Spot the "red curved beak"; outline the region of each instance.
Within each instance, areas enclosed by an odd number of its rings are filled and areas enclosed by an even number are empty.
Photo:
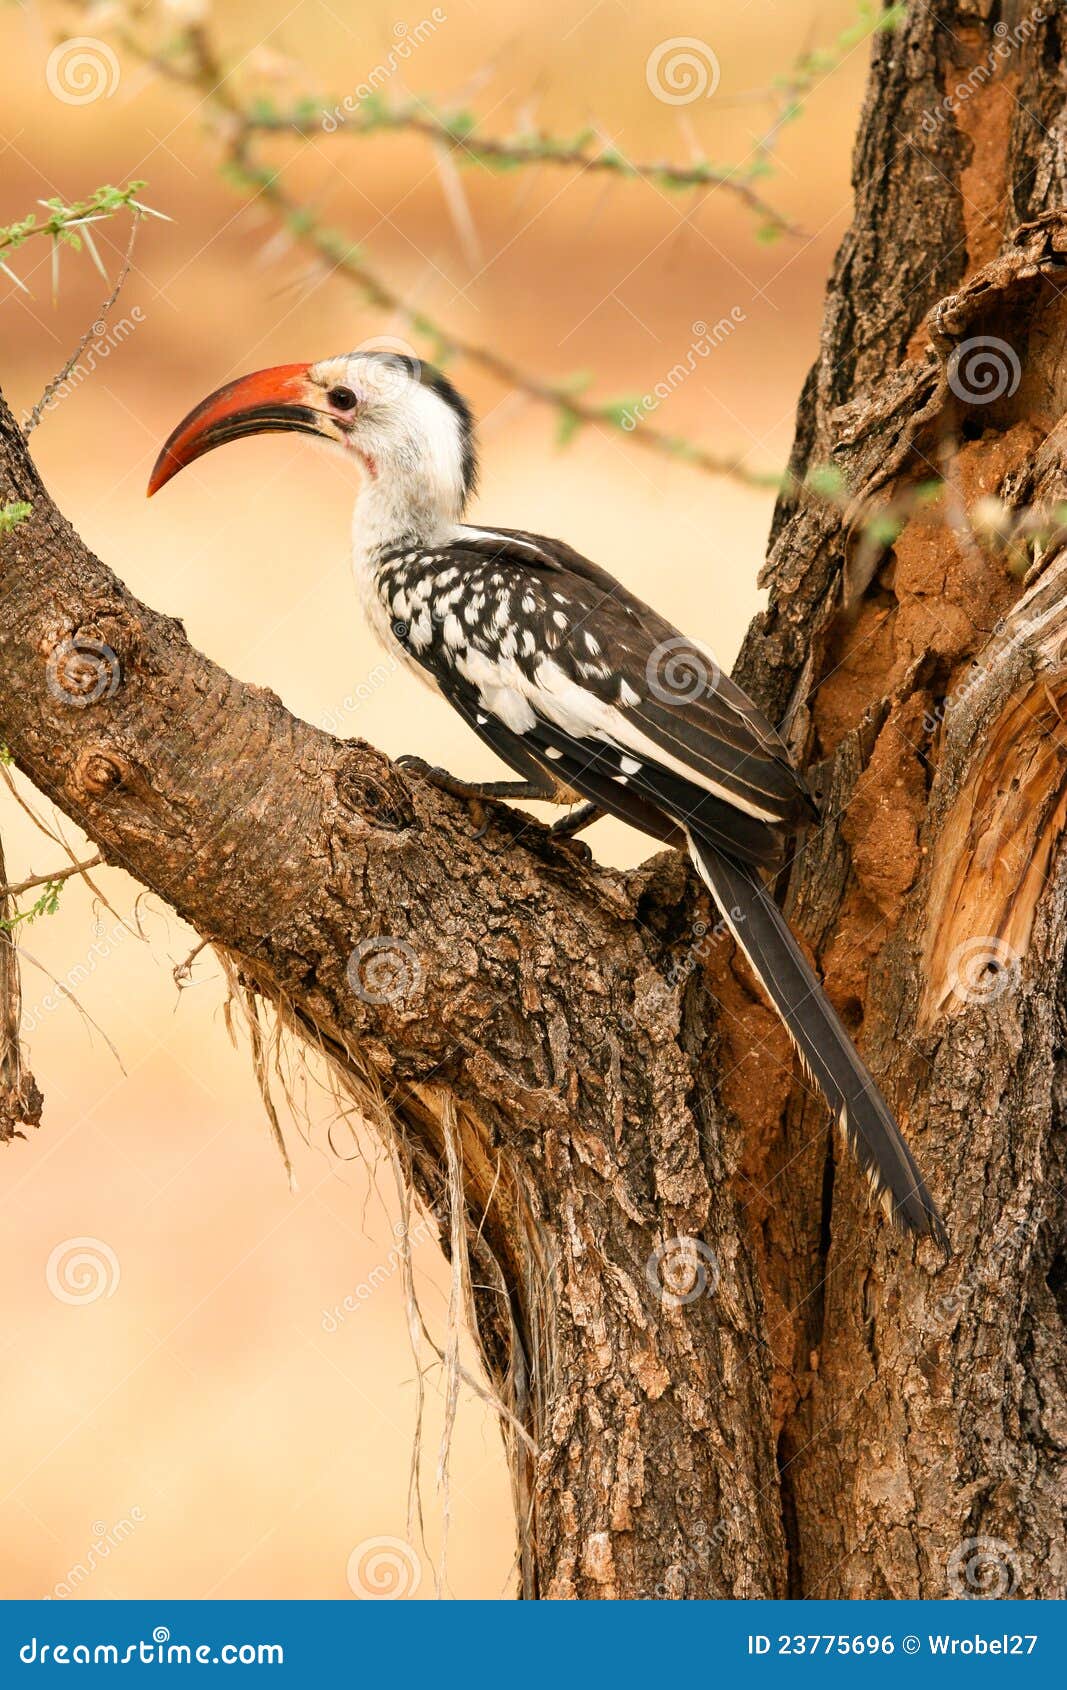
[[[297,430],[335,438],[330,418],[307,401],[315,396],[306,379],[309,363],[298,363],[264,369],[230,382],[204,399],[172,432],[156,460],[148,485],[148,497],[156,492],[185,466],[216,447],[240,437],[263,432]]]

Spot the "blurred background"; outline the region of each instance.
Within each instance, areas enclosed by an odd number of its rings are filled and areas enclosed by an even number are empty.
[[[0,1488],[0,1593],[8,1597],[195,1597],[510,1596],[515,1529],[494,1417],[465,1390],[452,1450],[447,1563],[442,1572],[444,1498],[434,1479],[443,1401],[429,1350],[413,1358],[397,1261],[398,1202],[389,1167],[313,1086],[301,1121],[282,1113],[297,1183],[291,1192],[253,1081],[246,1042],[229,1042],[219,966],[202,951],[180,992],[172,975],[197,937],[117,869],[65,885],[57,913],[21,927],[26,1045],[47,1100],[40,1130],[1,1149],[4,1450]],[[89,544],[150,604],[182,618],[192,641],[240,678],[268,685],[311,722],[483,778],[501,771],[459,723],[401,672],[388,673],[358,617],[346,562],[353,479],[347,466],[295,434],[241,442],[196,464],[148,505],[147,472],[169,429],[208,391],[243,370],[337,353],[384,335],[431,354],[404,319],[370,307],[351,282],[312,257],[220,175],[218,134],[202,99],[127,55],[116,34],[127,18],[153,43],[202,17],[243,93],[312,94],[331,107],[371,79],[382,100],[462,101],[495,136],[535,127],[569,138],[589,127],[631,161],[746,163],[782,108],[782,80],[806,50],[830,46],[857,18],[850,0],[765,0],[674,8],[662,1],[444,0],[442,6],[177,0],[171,5],[0,5],[0,224],[12,223],[50,195],[77,200],[102,183],[146,178],[145,200],[173,220],[141,223],[128,281],[88,374],[45,414],[32,448],[52,494]],[[543,381],[588,376],[593,400],[653,395],[644,422],[770,474],[785,465],[800,384],[815,353],[825,278],[849,216],[849,154],[870,48],[866,39],[830,53],[758,188],[800,232],[766,243],[753,212],[723,188],[685,194],[550,165],[498,174],[450,170],[421,136],[327,133],[272,140],[265,153],[318,216],[345,233],[407,302]],[[561,448],[551,411],[461,359],[449,367],[482,418],[481,519],[565,536],[731,662],[753,611],[773,494],[643,451],[626,432],[591,426]],[[17,415],[32,405],[97,315],[108,288],[86,255],[63,251],[55,297],[48,242],[33,241],[10,261],[29,293],[0,274],[0,384]],[[69,859],[0,788],[0,819],[11,882],[58,867]],[[661,43],[686,39],[701,47],[707,85],[693,97],[666,99],[648,69]],[[421,1302],[436,1333],[444,1331],[448,1277],[431,1228],[411,1239]],[[92,99],[57,85],[56,44],[81,37],[109,46]],[[421,1467],[426,1536],[407,1517],[420,1366],[426,1391]],[[588,838],[606,860],[634,862],[650,848],[623,828],[603,823]],[[125,215],[92,229],[111,278],[117,274],[129,229]],[[19,779],[18,791],[80,855],[86,843]]]

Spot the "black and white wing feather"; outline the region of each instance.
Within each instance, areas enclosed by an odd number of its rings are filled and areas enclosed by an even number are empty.
[[[659,839],[684,843],[879,1196],[904,1228],[932,1235],[947,1251],[946,1231],[893,1117],[757,871],[778,864],[785,831],[814,817],[813,803],[777,732],[704,647],[684,635],[604,572],[560,542],[521,532],[467,530],[459,540],[430,554],[397,553],[381,563],[377,585],[405,649],[479,735],[527,779],[533,770],[564,792],[580,795]]]
[[[761,712],[717,666],[712,655],[567,546],[527,534],[473,534],[418,561],[402,553],[382,565],[381,588],[408,651],[468,720],[494,747],[513,767],[518,749],[538,761],[551,777],[628,820],[642,804],[663,812],[683,830],[696,821],[744,860],[771,867],[779,858],[781,829],[814,816],[814,808],[780,738]],[[649,832],[665,838],[662,824]]]

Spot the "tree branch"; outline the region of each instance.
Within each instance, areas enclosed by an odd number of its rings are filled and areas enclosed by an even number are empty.
[[[39,237],[48,237],[52,242],[54,275],[59,248],[65,244],[77,252],[84,241],[96,265],[105,274],[90,232],[89,225],[111,217],[123,209],[132,208],[137,216],[146,215],[160,217],[164,215],[136,198],[146,185],[143,181],[132,181],[123,189],[102,185],[84,200],[67,204],[57,198],[42,202],[49,215],[41,220],[34,212],[12,224],[0,227],[0,269],[23,293],[28,291],[25,284],[9,266],[8,259],[29,241]]]
[[[492,348],[484,347],[450,331],[420,309],[412,308],[369,266],[362,253],[345,235],[318,222],[305,207],[286,193],[275,170],[255,164],[239,145],[230,158],[227,176],[253,190],[279,213],[284,223],[301,242],[329,261],[332,267],[360,287],[369,303],[398,314],[414,331],[432,342],[439,361],[462,357],[509,386],[555,409],[565,435],[583,425],[603,426],[615,433],[623,432],[626,440],[658,455],[681,461],[712,475],[722,475],[758,490],[781,488],[782,476],[750,470],[740,457],[715,454],[680,437],[669,435],[644,421],[630,429],[625,429],[626,402],[599,403],[586,400],[566,383],[550,383],[532,375]]]
[[[68,879],[104,862],[103,856],[99,852],[86,860],[69,865],[45,875],[32,876],[20,882],[6,886],[0,885],[0,899],[11,899],[40,886],[59,885]]]
[[[218,136],[225,155],[225,176],[236,188],[263,200],[276,211],[293,238],[356,286],[369,304],[399,315],[412,331],[429,340],[439,361],[460,356],[515,390],[551,407],[559,419],[561,439],[567,439],[582,426],[603,427],[656,454],[758,490],[782,488],[781,474],[749,470],[740,455],[718,454],[641,421],[636,427],[629,420],[632,405],[625,400],[596,403],[582,398],[577,382],[545,382],[491,349],[463,337],[404,300],[349,237],[319,221],[305,204],[285,191],[280,172],[256,159],[251,148],[255,135],[271,125],[256,115],[255,105],[242,102],[233,91],[228,74],[204,25],[187,28],[173,51],[155,52],[127,29],[118,31],[123,48],[167,77],[195,91],[216,117]],[[590,168],[613,169],[600,154],[584,160]],[[471,146],[469,134],[462,143],[454,136],[451,144]]]
[[[339,742],[291,716],[271,693],[236,681],[189,646],[179,625],[135,600],[85,547],[51,504],[9,413],[0,411],[0,496],[33,506],[4,541],[0,636],[7,674],[0,731],[19,767],[116,862],[165,899],[225,956],[242,987],[270,1000],[286,1024],[324,1053],[355,1106],[395,1143],[421,1200],[462,1219],[474,1273],[478,1337],[504,1416],[517,1494],[532,1511],[524,1558],[527,1592],[611,1596],[673,1580],[712,1517],[723,1529],[686,1577],[692,1594],[776,1592],[781,1561],[774,1472],[758,1285],[738,1246],[741,1215],[722,1182],[733,1131],[696,1078],[715,1036],[695,978],[685,977],[697,1016],[680,1044],[680,995],[663,978],[672,951],[693,946],[690,880],[676,852],[627,877],[598,867],[538,825],[501,818],[476,842],[466,806],[402,774],[369,745]],[[696,1243],[722,1265],[722,1293],[667,1304],[656,1271],[663,1255],[692,1252]],[[591,1453],[589,1481],[576,1497],[567,1475],[575,1438]],[[609,1400],[623,1441],[618,1447],[598,1433]],[[640,1479],[662,1462],[664,1483]]]
[[[330,114],[329,102],[302,102],[291,111],[273,111],[260,99],[245,109],[245,124],[249,133],[273,134],[288,133],[312,139],[338,133],[360,138],[385,132],[417,134],[455,154],[458,162],[477,164],[500,171],[540,165],[571,169],[583,174],[606,174],[621,180],[644,181],[671,191],[720,188],[733,195],[760,218],[763,234],[799,236],[804,232],[755,191],[751,180],[764,171],[766,165],[723,167],[702,159],[683,166],[669,161],[650,163],[633,162],[612,148],[594,146],[596,132],[586,131],[569,141],[541,132],[493,138],[478,134],[475,118],[465,112],[437,112],[422,100],[393,105],[366,97],[349,113],[335,120],[332,130],[323,123]]]

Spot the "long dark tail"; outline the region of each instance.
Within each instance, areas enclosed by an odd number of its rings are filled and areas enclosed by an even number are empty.
[[[836,1014],[781,913],[755,870],[724,856],[708,842],[690,832],[689,843],[692,858],[731,931],[785,1025],[810,1076],[829,1103],[871,1185],[903,1229],[932,1236],[947,1255],[951,1254],[947,1232],[914,1160],[885,1101]]]

